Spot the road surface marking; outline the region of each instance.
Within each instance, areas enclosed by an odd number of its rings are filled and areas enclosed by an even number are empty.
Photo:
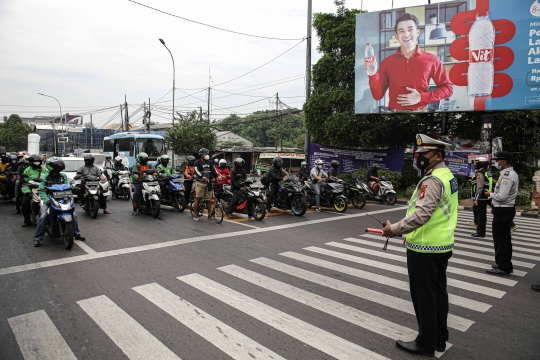
[[[526,230],[521,227],[515,232],[511,233],[512,240],[516,239],[534,243],[540,243],[540,239],[533,238],[538,235],[539,230]],[[470,226],[466,225],[459,225],[458,223],[456,230],[458,232],[464,232],[468,234],[473,234],[474,228]],[[486,229],[486,239],[492,239],[492,231]],[[520,236],[525,235],[527,236]]]
[[[523,217],[515,217],[513,222],[517,225],[523,224],[524,225],[529,225],[533,226],[535,225],[540,227],[540,220],[531,219],[527,219]],[[463,220],[472,221],[474,220],[474,215],[471,213],[463,212],[459,212],[458,217],[463,217]],[[487,216],[488,220],[492,220],[493,219],[493,215],[488,213]]]
[[[161,286],[155,283],[145,285],[132,288],[154,304],[199,335],[234,359],[254,360],[255,359],[285,359],[222,322]]]
[[[532,247],[540,247],[540,243],[535,243],[532,241],[520,241],[520,237],[512,235],[512,244],[515,248],[514,244],[527,246]],[[482,238],[476,238],[470,237],[473,239],[483,244],[493,247],[493,241],[492,234],[486,232],[486,236],[483,241]],[[455,236],[463,237],[467,237],[470,233],[465,232],[464,230],[456,229]],[[522,248],[520,249],[533,250],[534,252],[534,249]],[[540,250],[536,250],[539,254]],[[540,241],[540,240],[534,240],[536,241]]]
[[[508,286],[513,287],[517,282],[517,281],[504,278],[496,277],[482,273],[467,270],[450,266],[447,266],[447,272],[455,274],[469,277],[485,281]],[[383,253],[371,249],[367,249],[360,247],[334,242],[329,242],[324,244],[330,246],[331,246],[360,253],[366,254],[402,262],[407,263],[407,257],[402,255],[396,255],[387,253]]]
[[[136,321],[107,297],[104,295],[76,302],[97,324],[125,354],[128,358],[133,359],[145,360],[152,359],[181,359],[176,355]]]
[[[178,279],[211,296],[248,315],[255,318],[260,321],[325,353],[338,359],[387,359],[371,351],[301,320],[240,293],[236,291],[198,274],[185,275],[187,276],[178,277]]]
[[[176,246],[210,240],[215,240],[259,233],[274,231],[335,221],[365,216],[367,213],[360,213],[342,217],[331,217],[322,219],[303,221],[291,224],[263,227],[255,229],[210,235],[196,237],[184,239],[167,241],[158,243],[113,250],[91,254],[82,255],[66,258],[46,261],[16,266],[0,269],[0,276],[15,273],[39,269],[84,261],[134,253]],[[390,209],[379,210],[370,212],[372,214],[391,212],[405,209],[405,207],[394,207]]]
[[[469,266],[484,269],[490,269],[492,265],[463,259],[452,256],[448,262],[461,264]],[[345,241],[352,242],[358,244],[366,245],[378,248],[380,249],[380,242],[369,241],[364,238],[368,237],[371,238],[371,235],[363,235],[362,239],[350,238],[342,239]],[[407,250],[405,246],[398,247],[396,246],[388,245],[386,249],[399,252],[406,252]],[[527,272],[516,270],[514,268],[513,275],[522,277],[526,275]],[[388,254],[379,252],[381,255],[379,256],[387,257]],[[375,237],[380,241],[380,237],[373,235]]]
[[[417,336],[417,331],[400,325],[379,317],[315,294],[282,282],[235,265],[228,265],[217,269],[226,273],[298,302],[356,325],[393,340],[398,339],[413,339]]]
[[[481,240],[475,240],[468,238],[460,237],[464,235],[465,234],[457,234],[454,236],[456,244],[457,243],[459,243],[463,242],[487,247],[490,251],[494,251],[493,243]],[[513,252],[517,250],[527,253],[536,254],[540,254],[540,250],[521,247],[513,245],[512,248]],[[513,244],[516,242],[512,241]],[[514,252],[513,255],[514,257]]]
[[[361,264],[371,266],[385,270],[407,275],[407,268],[380,262],[360,257],[350,255],[325,249],[316,247],[307,247],[305,250],[342,259]],[[448,285],[467,290],[475,292],[494,297],[501,298],[506,292],[458,280],[448,278],[447,283]]]
[[[25,360],[39,360],[43,359],[60,360],[78,360],[75,356],[60,333],[46,313],[42,310],[33,312],[10,318],[8,320],[22,354]]]
[[[77,245],[87,253],[90,254],[96,254],[97,252],[91,248],[86,244],[82,241],[78,240],[74,240],[74,243]]]
[[[255,229],[259,229],[260,228],[252,225],[242,223],[244,222],[233,221],[228,219],[224,219],[226,222],[236,224],[245,226],[251,228]]]
[[[352,284],[299,268],[265,258],[258,258],[250,261],[299,278],[364,299],[411,315],[415,315],[414,307],[411,301],[406,300],[376,291],[357,285]],[[450,314],[448,316],[448,326],[464,332],[474,323],[474,321]],[[290,254],[293,256],[297,254],[290,252],[279,254],[286,256]]]

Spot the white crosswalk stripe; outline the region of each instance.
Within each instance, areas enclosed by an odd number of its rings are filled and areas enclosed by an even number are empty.
[[[523,241],[519,240],[516,236],[512,236],[512,244],[522,245],[532,247],[536,247],[536,248],[540,247],[540,243],[536,243],[528,241]],[[462,230],[457,230],[456,229],[455,234],[456,237],[466,238],[472,233],[468,233]],[[493,246],[493,241],[492,234],[490,233],[486,233],[486,237],[483,239],[488,240],[492,240],[490,241],[482,241],[489,245]],[[477,240],[483,238],[470,238]],[[524,249],[529,249],[527,248],[521,248]],[[531,249],[529,250],[533,250],[535,249]],[[478,240],[481,241],[483,240]]]
[[[178,279],[240,311],[245,313],[272,327],[273,327],[329,355],[339,359],[386,359],[386,358],[362,347],[294,317],[214,281],[198,274],[193,274],[180,277]]]
[[[462,234],[456,233],[454,237],[456,244],[465,243],[469,243],[471,244],[485,246],[488,250],[494,251],[493,247],[493,243],[483,240],[476,240],[473,238],[465,238],[466,234]],[[513,250],[518,250],[523,253],[540,254],[540,250],[527,248],[522,247],[513,245]],[[512,244],[516,243],[512,240]]]
[[[107,297],[104,295],[76,302],[98,325],[114,342],[124,353],[128,358],[133,359],[145,360],[150,359],[167,359],[176,360],[181,359],[176,355],[123,310]]]
[[[536,230],[524,230],[520,227],[518,231],[512,233],[512,239],[516,239],[532,243],[540,243],[540,239],[538,236],[540,229]],[[466,225],[462,225],[458,224],[456,230],[458,232],[463,232],[470,235],[476,232],[476,228]],[[492,232],[489,224],[486,228],[486,238],[492,238]]]
[[[540,220],[536,219],[520,217],[516,217],[514,218],[514,222],[517,226],[518,225],[522,224],[526,226],[535,226],[540,227]],[[471,212],[460,212],[458,218],[460,220],[469,221],[473,221],[474,219],[474,214]],[[493,215],[488,211],[487,216],[489,222],[493,219]]]

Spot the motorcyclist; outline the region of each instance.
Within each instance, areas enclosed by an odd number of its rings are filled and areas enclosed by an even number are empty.
[[[29,157],[29,162],[30,166],[25,169],[22,175],[22,182],[34,181],[39,182],[41,181],[41,176],[48,171],[42,168],[42,158],[39,154],[34,154]],[[30,216],[31,208],[32,190],[27,186],[22,186],[22,192],[23,194],[21,207],[24,218],[24,222],[21,227],[26,227],[31,226]]]
[[[8,178],[7,185],[7,192],[12,202],[16,202],[15,193],[16,171],[18,166],[17,162],[17,158],[16,154],[11,154],[8,156],[9,160],[9,165],[5,168],[7,169],[4,170],[10,174],[6,174],[7,180]]]
[[[145,170],[150,170],[155,169],[154,166],[148,163],[149,159],[147,154],[144,152],[140,152],[137,156],[137,162],[134,166],[132,170],[134,182],[134,192],[133,196],[132,201],[133,210],[131,215],[134,216],[137,214],[137,206],[138,202],[142,200],[142,193],[143,185],[142,181],[147,175]]]
[[[230,175],[231,179],[231,183],[233,188],[233,196],[228,213],[229,218],[232,218],[232,214],[236,208],[240,200],[245,198],[244,194],[241,193],[246,191],[246,189],[243,185],[243,181],[247,180],[247,175],[244,166],[245,162],[243,158],[238,158],[234,160],[234,167]],[[253,216],[251,207],[248,207],[248,217],[251,218]]]
[[[225,159],[221,159],[220,161],[219,159],[219,165],[216,169],[217,173],[222,177],[222,179],[218,181],[217,185],[218,187],[218,191],[216,192],[216,196],[219,202],[220,200],[221,202],[221,195],[223,191],[223,185],[230,184],[231,184],[231,171],[227,168]]]
[[[16,208],[13,214],[15,215],[20,213],[23,193],[22,195],[22,185],[24,181],[23,182],[22,176],[24,171],[29,165],[29,156],[24,153],[21,154],[24,154],[20,163],[20,164],[17,169],[17,173],[16,177],[17,179],[15,188],[16,198]]]
[[[105,160],[102,165],[103,171],[104,174],[107,179],[107,181],[110,181],[111,179],[108,172],[104,170],[112,170],[113,164],[111,155],[106,154]]]
[[[43,200],[43,204],[41,208],[41,213],[34,237],[33,247],[40,247],[46,231],[46,226],[45,219],[50,205],[50,201],[49,197],[44,190],[46,186],[61,184],[69,185],[69,180],[66,174],[60,171],[65,170],[65,165],[62,159],[58,157],[51,157],[46,160],[46,170],[49,172],[42,175],[39,188],[40,192],[40,196]],[[81,234],[79,229],[77,216],[74,210],[73,215],[73,224],[75,239],[78,240],[83,241],[86,239]]]
[[[338,170],[339,165],[339,161],[337,160],[332,160],[331,163],[331,167],[327,173],[329,178],[333,178],[332,179],[337,181],[339,178],[337,168]]]
[[[276,156],[273,160],[273,164],[270,168],[269,172],[270,180],[270,193],[268,201],[267,212],[271,214],[271,208],[274,203],[275,197],[279,188],[279,182],[287,180],[286,174],[282,168],[283,162],[280,156]]]
[[[118,176],[118,172],[121,171],[126,171],[129,169],[123,164],[122,157],[118,156],[116,156],[114,160],[114,162],[112,166],[112,178],[111,183],[112,181],[112,187],[116,192],[119,180]],[[114,195],[114,190],[113,192],[113,197]]]
[[[193,178],[195,173],[194,164],[196,159],[195,157],[191,155],[187,157],[187,163],[184,170],[184,182],[185,194],[186,204],[190,204],[190,198],[193,188]]]
[[[193,221],[199,221],[198,214],[199,204],[202,198],[209,199],[212,197],[212,192],[209,188],[214,179],[220,180],[221,178],[210,161],[209,152],[205,147],[199,150],[200,159],[196,161],[194,165],[196,180],[196,195],[194,205]],[[207,206],[208,214],[208,219],[211,220],[215,218],[212,214],[213,210],[213,204],[209,201]]]
[[[219,167],[219,161],[220,161],[218,157],[216,156],[218,155],[215,155],[211,158],[213,158],[213,164],[216,169],[216,171]]]
[[[9,161],[8,157],[6,153],[1,153],[0,156],[0,171],[4,171],[6,167],[10,164]]]
[[[372,169],[368,170],[367,176],[367,180],[370,186],[373,190],[376,196],[378,193],[379,183],[380,179],[378,175],[378,170],[381,168],[379,164],[375,163],[373,163],[371,168]]]
[[[320,198],[322,183],[324,181],[328,178],[328,174],[323,170],[323,161],[319,159],[315,161],[315,167],[311,170],[310,174],[313,187],[315,192],[316,210],[321,213],[320,202]]]
[[[309,179],[310,174],[310,170],[308,168],[307,163],[306,161],[302,161],[300,165],[300,169],[299,174],[300,181],[304,181],[308,179]]]
[[[79,168],[74,178],[76,180],[81,179],[80,187],[76,190],[78,199],[84,209],[85,180],[89,177],[100,178],[101,180],[105,180],[105,178],[102,174],[100,169],[94,165],[95,157],[89,153],[84,155],[84,159],[85,165]],[[102,190],[101,186],[99,186],[99,204],[104,214],[112,214],[107,209],[106,200]]]
[[[169,163],[170,158],[166,155],[161,155],[163,156],[158,157],[157,161],[156,172],[158,175],[166,177],[172,174],[176,174],[176,171],[171,167],[173,166],[168,165]],[[162,199],[166,197],[167,191],[166,187],[167,185],[166,181],[162,180],[159,180],[159,181]]]

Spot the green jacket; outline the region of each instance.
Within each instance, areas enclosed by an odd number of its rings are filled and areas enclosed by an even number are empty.
[[[156,168],[156,173],[161,174],[159,175],[164,175],[168,176],[172,174],[177,174],[175,170],[173,170],[171,166],[164,166],[161,164],[159,164]]]
[[[23,182],[27,182],[33,179],[34,178],[41,178],[42,175],[48,173],[47,170],[46,170],[41,167],[39,169],[35,169],[31,166],[28,166],[24,171],[22,180]],[[25,194],[31,193],[31,189],[27,186],[23,186],[22,189],[22,193]]]
[[[46,203],[49,199],[49,197],[44,190],[47,183],[48,185],[48,177],[53,173],[46,173],[41,176],[42,182],[40,182],[39,189],[40,190],[39,194],[41,198]],[[69,185],[69,180],[66,174],[62,172],[60,174],[62,178],[63,179],[61,183],[57,183],[56,185],[61,184]]]

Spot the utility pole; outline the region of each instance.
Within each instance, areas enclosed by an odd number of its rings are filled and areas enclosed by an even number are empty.
[[[202,106],[200,106],[200,108],[199,121],[202,122]]]
[[[93,149],[94,148],[93,143],[93,127],[92,114],[90,114],[90,125],[91,123],[90,127],[91,141],[91,149]]]
[[[124,128],[123,113],[122,105],[120,105],[120,112],[121,118],[120,116],[121,122],[121,129],[123,132]]]
[[[129,119],[128,110],[127,97],[125,94],[125,125],[126,131],[129,131]]]
[[[143,105],[143,126],[145,130],[146,133],[147,131],[147,127],[146,125],[147,119],[146,102],[144,102]]]
[[[279,97],[277,92],[276,94],[276,109],[275,132],[275,143],[276,153],[278,150],[278,125],[279,107]]]
[[[151,129],[151,125],[150,122],[151,115],[150,98],[149,99],[148,111],[147,118],[147,131],[148,133]]]
[[[311,86],[311,55],[312,33],[312,0],[308,0],[307,30],[307,34],[306,65],[306,104],[310,98]],[[308,154],[309,148],[308,149],[309,141],[309,133],[306,127],[305,132],[305,139],[304,150],[307,162],[309,162]]]

